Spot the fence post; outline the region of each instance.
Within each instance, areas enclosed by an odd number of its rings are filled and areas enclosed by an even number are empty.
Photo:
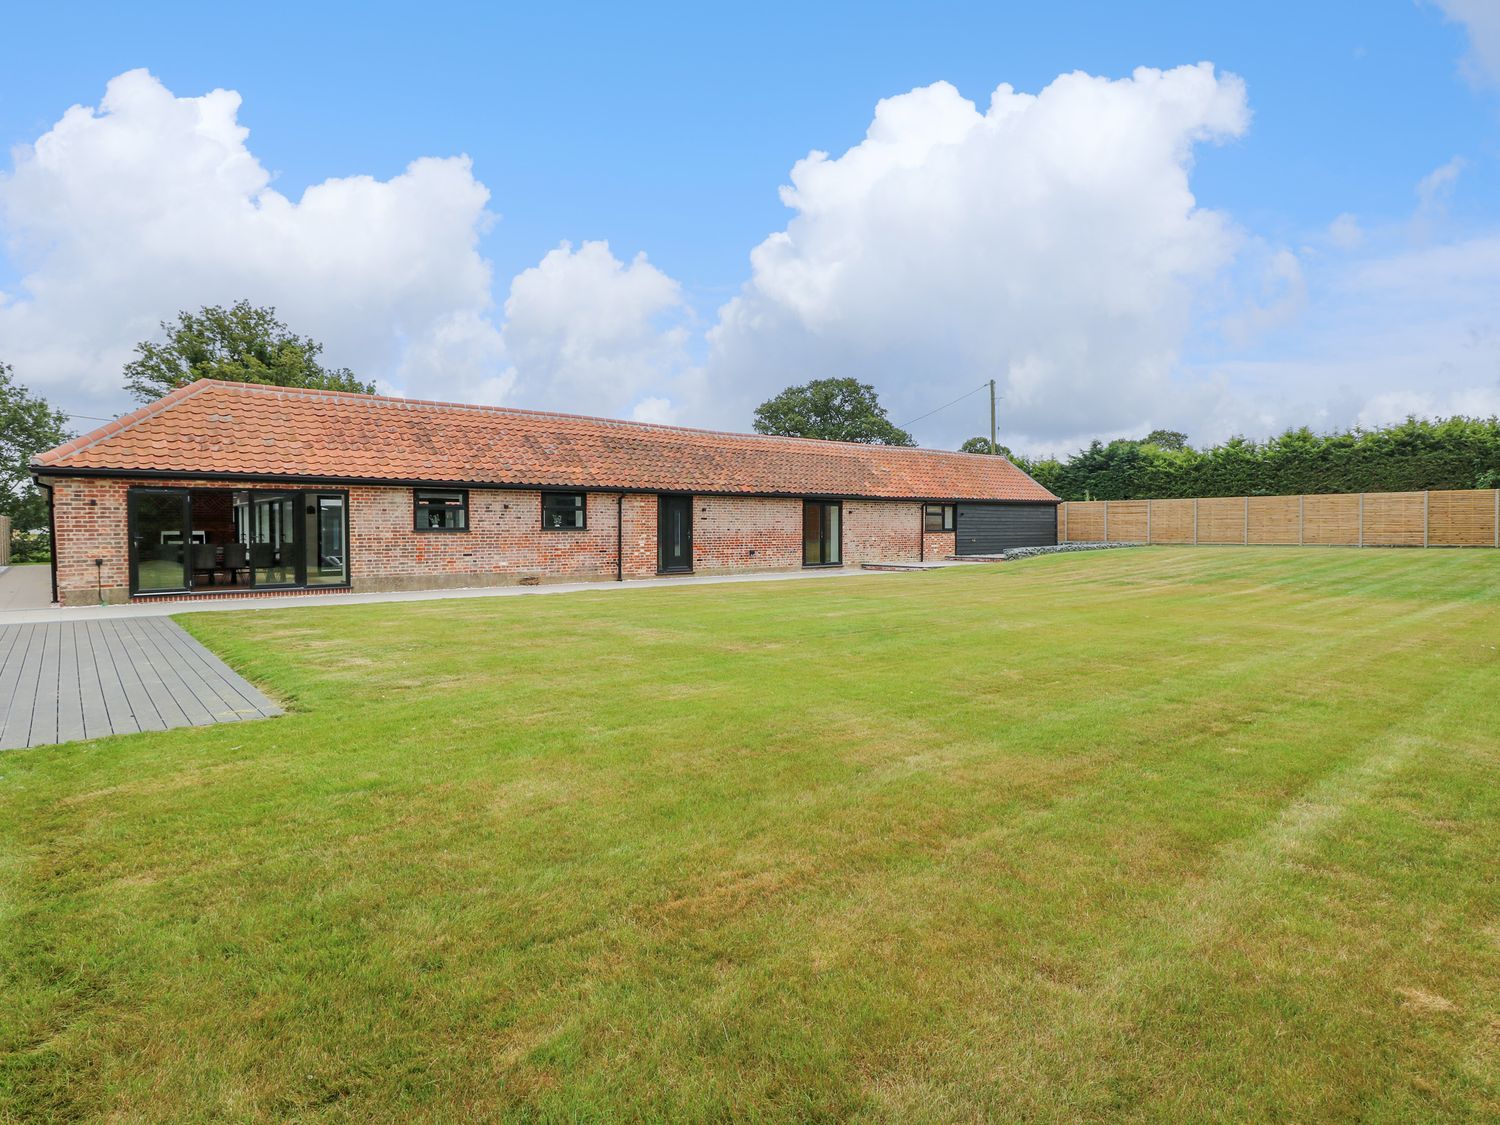
[[[1305,494],[1299,494],[1299,536],[1298,545],[1301,546],[1305,545]]]
[[[1495,494],[1495,547],[1500,550],[1500,488],[1497,488]]]
[[[1198,498],[1193,498],[1193,544],[1198,546]]]
[[[1062,526],[1062,542],[1070,542],[1068,532],[1068,510],[1069,502],[1065,501],[1061,504],[1063,521]]]
[[[1424,548],[1429,547],[1430,531],[1430,490],[1426,490],[1424,494]]]
[[[1152,509],[1154,501],[1148,498],[1147,503],[1146,538],[1146,545],[1151,545],[1152,541]],[[1500,496],[1500,491],[1497,491],[1497,496]]]
[[[1364,509],[1365,493],[1359,493],[1358,516],[1358,547],[1363,549],[1364,543]]]
[[[1243,536],[1244,545],[1248,545],[1249,541],[1248,535],[1249,519],[1249,498],[1247,494],[1245,498],[1244,511]]]
[[[1105,543],[1110,542],[1109,531],[1109,500],[1104,500],[1103,527],[1103,538]]]

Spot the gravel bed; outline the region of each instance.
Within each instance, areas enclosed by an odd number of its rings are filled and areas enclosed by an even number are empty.
[[[1048,554],[1122,548],[1142,546],[1145,544],[1134,542],[1077,542],[1045,546],[1037,546],[1008,549],[1003,552],[1005,560],[1013,560]]]

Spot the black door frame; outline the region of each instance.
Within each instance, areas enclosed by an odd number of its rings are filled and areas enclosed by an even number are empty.
[[[658,574],[674,574],[691,573],[693,569],[693,508],[694,498],[691,494],[673,493],[660,493],[658,497]],[[667,522],[665,518],[669,504],[681,504],[686,518],[685,526],[686,536],[685,553],[686,560],[685,565],[667,567]]]
[[[843,566],[843,549],[844,523],[842,509],[842,500],[804,499],[804,529],[806,524],[806,510],[809,505],[819,508],[819,534],[820,554],[826,555],[828,546],[832,544],[836,549],[836,559],[809,563],[806,558],[804,531],[803,564],[804,568],[839,567]],[[836,508],[838,512],[838,525],[839,533],[835,544],[828,533],[828,508]]]
[[[182,525],[180,529],[182,540],[182,585],[169,589],[154,589],[147,594],[169,594],[191,591],[190,563],[192,515],[190,491],[184,488],[163,488],[142,487],[129,489],[127,495],[127,522],[129,591],[132,597],[140,593],[139,580],[139,540],[137,495],[168,495],[182,498]]]

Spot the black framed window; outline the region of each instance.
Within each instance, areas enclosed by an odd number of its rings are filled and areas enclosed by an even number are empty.
[[[467,490],[415,489],[414,494],[414,529],[419,532],[430,531],[465,531],[469,529],[468,514],[468,494]]]
[[[942,532],[953,531],[955,526],[954,519],[955,505],[930,504],[925,506],[924,530],[928,532]]]
[[[804,519],[803,534],[805,566],[832,566],[841,564],[841,542],[842,536],[841,503],[837,501],[810,501],[804,501]]]
[[[583,530],[586,526],[586,494],[579,492],[557,493],[543,493],[541,502],[542,528],[550,530]]]

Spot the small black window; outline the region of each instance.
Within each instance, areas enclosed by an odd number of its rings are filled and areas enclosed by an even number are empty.
[[[586,525],[586,514],[585,493],[543,493],[542,498],[542,525],[544,529],[584,529]]]
[[[925,508],[925,532],[944,532],[954,530],[954,506],[928,504]]]
[[[414,493],[414,527],[416,531],[468,531],[468,492],[463,490],[416,489]]]

